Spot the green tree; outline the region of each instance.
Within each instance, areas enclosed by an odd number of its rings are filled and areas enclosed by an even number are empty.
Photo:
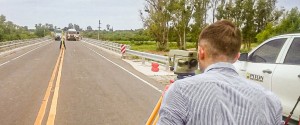
[[[192,15],[195,8],[194,4],[194,0],[170,0],[170,3],[168,7],[167,7],[169,15],[170,13],[171,24],[177,35],[178,40],[177,41],[179,49],[186,49],[186,35],[189,29],[188,30],[189,23],[192,18]]]
[[[260,43],[266,40],[267,39],[277,35],[283,34],[294,33],[299,33],[300,31],[300,13],[297,7],[296,8],[292,8],[291,10],[286,12],[284,15],[282,20],[278,23],[274,24],[274,22],[269,22],[266,27],[266,28],[256,35],[257,41]]]
[[[110,31],[110,25],[108,23],[106,26],[107,31]]]
[[[255,7],[254,9],[255,1],[253,0],[245,0],[245,2],[243,4],[244,11],[242,12],[246,13],[242,15],[242,19],[243,21],[242,25],[240,25],[242,28],[242,32],[244,45],[244,49],[248,49],[247,50],[251,48],[251,43],[255,41],[256,31],[255,20],[254,22],[255,14]]]
[[[73,26],[76,31],[82,31],[82,30],[79,25],[75,24],[73,25],[75,26]]]
[[[281,22],[278,26],[275,27],[275,30],[276,34],[282,34],[291,33],[295,33],[300,32],[300,13],[297,7],[293,8],[285,14],[287,16],[284,16]]]
[[[276,35],[276,33],[273,27],[273,23],[268,23],[264,30],[260,32],[260,33],[256,35],[256,40],[257,38],[258,43],[260,43],[269,38],[275,35]]]
[[[13,40],[22,39],[27,39],[35,37],[35,35],[30,34],[30,33],[27,26],[19,26],[10,21],[6,21],[6,17],[3,15],[1,15],[0,18],[0,42]]]
[[[91,26],[87,26],[87,31],[92,31],[93,30]]]
[[[241,29],[243,38],[244,49],[249,50],[250,48],[251,43],[255,42],[257,41],[255,36],[262,30],[265,29],[266,25],[270,22],[277,22],[284,11],[276,9],[275,2],[276,4],[277,0],[227,0],[229,1],[223,0],[225,1],[221,1],[221,2],[217,8],[217,13],[216,17],[218,20],[223,19],[227,19],[231,20]]]
[[[198,45],[198,39],[199,35],[203,28],[207,25],[206,20],[207,11],[209,8],[209,0],[195,0],[194,5],[195,9],[192,15],[192,20],[195,22],[190,24],[191,30],[189,33],[190,37],[191,35],[191,40],[192,42],[196,42],[196,49]]]
[[[45,29],[40,22],[39,24],[35,24],[35,29],[36,27],[35,31],[35,35],[37,35],[39,37],[43,37],[44,36],[45,30],[43,29]]]
[[[70,29],[74,29],[74,25],[71,23],[69,23],[67,28]]]
[[[4,27],[5,25],[4,24],[6,20],[6,17],[3,15],[1,15],[0,18],[0,41],[5,41],[3,40],[4,38]]]
[[[169,27],[170,15],[166,7],[168,7],[170,3],[171,4],[170,0],[146,0],[145,11],[147,13],[143,13],[141,10],[140,13],[141,17],[143,22],[144,22],[144,27],[148,29],[152,37],[154,37],[156,42],[157,42],[157,49],[160,50],[167,50],[168,48],[168,43]]]
[[[256,7],[256,12],[255,19],[257,26],[257,32],[259,32],[263,29],[264,29],[268,22],[272,21],[274,20],[272,13],[275,9],[276,8],[275,3],[276,5],[277,0],[257,0],[257,3],[255,9]]]
[[[48,24],[48,27],[47,27],[50,31],[54,31],[55,29],[53,25],[54,24]]]
[[[43,25],[40,23],[39,24],[35,24],[35,29],[36,27],[35,31],[35,35],[39,37],[45,37],[46,35],[50,35],[51,31],[50,33],[50,27],[48,23],[47,25],[47,23]]]

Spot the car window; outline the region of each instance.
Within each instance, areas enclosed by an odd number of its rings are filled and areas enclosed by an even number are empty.
[[[289,49],[286,57],[284,61],[285,64],[293,64],[300,65],[300,38],[294,38],[294,39]]]
[[[250,62],[265,63],[275,63],[275,62],[282,47],[287,39],[288,38],[281,38],[283,39],[278,39],[270,41],[266,43],[259,48],[253,53],[249,56],[249,60]]]

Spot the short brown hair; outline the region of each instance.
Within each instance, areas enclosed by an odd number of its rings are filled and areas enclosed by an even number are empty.
[[[228,57],[230,59],[232,59],[239,53],[242,41],[241,34],[240,30],[231,22],[227,20],[220,20],[206,27],[201,33],[199,37],[199,46],[201,40],[205,40],[208,44],[208,50],[212,56],[213,58],[219,55],[224,55]]]

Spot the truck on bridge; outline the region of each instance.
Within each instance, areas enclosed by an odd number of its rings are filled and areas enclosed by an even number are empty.
[[[68,40],[79,41],[81,38],[80,32],[75,30],[76,29],[69,29],[66,33],[66,39]]]

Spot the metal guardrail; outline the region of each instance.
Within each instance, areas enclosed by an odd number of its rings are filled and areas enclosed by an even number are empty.
[[[145,59],[147,59],[157,61],[165,64],[166,69],[168,72],[169,68],[169,61],[167,56],[163,56],[149,53],[136,51],[130,49],[130,46],[126,45],[126,52],[124,53],[140,57],[142,58],[142,63],[145,64]],[[121,53],[121,45],[123,44],[113,43],[115,42],[101,41],[93,39],[85,38],[83,40],[86,42],[96,45],[109,50],[114,51],[118,53]]]
[[[118,53],[120,52],[120,50],[121,44],[111,42],[105,41],[100,41],[92,39],[88,39],[86,38],[83,40],[92,44],[96,45],[109,50],[114,51]],[[130,47],[128,46],[126,46],[126,49],[130,49]]]
[[[16,48],[22,47],[28,45],[41,42],[49,38],[34,38],[36,39],[21,40],[17,40],[4,42],[0,42],[0,52],[3,52],[15,49]]]

